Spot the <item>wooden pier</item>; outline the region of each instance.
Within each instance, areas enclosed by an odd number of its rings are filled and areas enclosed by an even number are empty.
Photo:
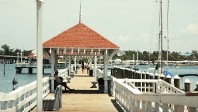
[[[37,64],[22,63],[21,63],[16,63],[15,65],[16,73],[22,73],[22,71],[24,68],[28,69],[28,74],[32,74],[33,73],[33,69],[36,68],[37,68]],[[51,69],[51,64],[43,64],[43,74],[44,72],[45,67],[47,69]],[[65,68],[65,65],[63,64],[57,64],[57,68],[61,69]]]
[[[98,86],[97,84],[97,88],[92,88],[92,84],[91,81],[95,80],[95,78],[94,76],[90,76],[87,74],[82,74],[82,70],[80,69],[74,76],[70,81],[70,83],[67,83],[70,88],[74,88],[75,90],[71,92],[67,91],[64,91],[64,87],[61,89],[63,89],[62,98],[62,108],[58,111],[63,112],[119,112],[124,112],[124,111],[118,103],[116,102],[115,97],[103,93],[98,90]],[[36,112],[36,106],[33,111],[34,112]],[[50,93],[49,95],[54,95],[54,93]],[[86,69],[85,72],[86,73],[87,73]]]
[[[16,73],[21,73],[23,68],[27,68],[28,70],[28,74],[32,74],[33,72],[33,68],[38,68],[36,67],[15,67],[16,71]]]

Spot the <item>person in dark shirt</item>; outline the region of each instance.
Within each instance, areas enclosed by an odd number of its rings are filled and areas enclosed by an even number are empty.
[[[87,74],[89,74],[89,68],[90,70],[89,65],[89,61],[86,66],[87,68]]]
[[[66,88],[70,90],[71,91],[75,90],[74,89],[70,89],[67,85],[67,83],[62,81],[62,80],[59,76],[58,78],[58,73],[60,72],[56,71],[55,70],[55,74],[54,74],[56,82],[57,85],[61,85],[65,87],[65,91],[66,89]]]
[[[82,70],[82,74],[84,74],[84,70],[85,66],[83,61],[81,64]]]

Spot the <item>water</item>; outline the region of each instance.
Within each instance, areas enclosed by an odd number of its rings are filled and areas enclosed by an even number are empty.
[[[15,65],[16,64],[6,64],[5,67],[5,76],[4,73],[4,65],[2,64],[0,64],[0,92],[7,93],[11,92],[13,87],[12,82],[14,76],[15,76],[17,81],[18,81],[17,86],[17,88],[28,84],[36,80],[37,76],[36,71],[37,73],[37,69],[35,67],[33,70],[33,74],[28,74],[28,70],[27,68],[23,68],[22,73],[20,74],[16,74]],[[50,76],[51,72],[51,69],[45,69],[44,71],[45,75],[44,73],[43,77]]]
[[[15,65],[16,64],[6,64],[5,69],[5,76],[4,73],[4,65],[2,64],[0,64],[0,92],[7,93],[11,92],[12,90],[12,81],[14,76],[15,76],[17,81],[18,81],[17,86],[17,88],[21,86],[27,85],[28,84],[36,80],[37,76],[36,71],[38,69],[33,69],[33,74],[28,74],[28,69],[26,68],[23,69],[21,74],[16,74]],[[181,66],[178,68],[176,68],[172,66],[168,68],[168,71],[172,73],[175,77],[176,73],[177,75],[182,74],[198,74],[198,66]],[[188,78],[191,82],[191,88],[195,88],[196,84],[197,80],[198,82],[198,77],[194,76],[189,76],[191,77],[184,77],[183,80],[184,81]],[[138,67],[140,71],[146,71],[148,70],[148,66],[146,65],[139,65]],[[45,69],[45,72],[44,77],[49,76],[50,76],[51,72],[51,69]],[[151,68],[154,68],[156,66],[151,66]],[[179,86],[183,88],[183,85]],[[182,83],[182,78],[180,82]]]
[[[169,66],[168,69],[169,72],[173,74],[173,78],[175,75],[186,74],[198,74],[198,66],[179,66],[179,68],[177,68],[173,66]],[[196,86],[196,82],[198,82],[198,77],[196,76],[185,76],[187,77],[182,78],[184,79],[180,78],[180,87],[182,88],[184,87],[182,83],[187,79],[189,79],[191,82],[191,89],[194,89]],[[147,71],[149,67],[147,66],[149,65],[139,65],[138,67],[140,72],[145,71]],[[155,66],[150,66],[150,68],[155,68]],[[166,69],[166,66],[164,66],[164,69]]]
[[[179,66],[179,68],[177,68],[173,66],[169,66],[167,70],[172,74],[173,74],[173,78],[175,75],[186,74],[198,74],[198,66]],[[182,78],[184,79],[180,78],[180,87],[183,88],[184,88],[183,83],[186,79],[189,79],[191,82],[191,89],[194,89],[196,86],[197,81],[198,83],[198,77],[196,76],[185,76],[187,77]],[[144,71],[148,71],[148,68],[155,68],[157,66],[151,65],[150,66],[150,67],[147,65],[139,65],[138,67],[139,71],[143,72]],[[167,67],[165,66],[163,68],[165,71]],[[118,66],[122,67],[122,65],[115,65]],[[131,68],[133,68],[133,65],[131,65]]]

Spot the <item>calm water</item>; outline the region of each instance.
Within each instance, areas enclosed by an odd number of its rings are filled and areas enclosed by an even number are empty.
[[[4,65],[2,64],[0,64],[0,92],[7,93],[11,92],[12,90],[12,81],[14,76],[15,76],[17,81],[18,81],[17,88],[21,86],[27,85],[28,84],[36,80],[37,77],[36,72],[37,69],[33,69],[33,74],[28,74],[28,69],[26,68],[23,69],[21,74],[16,74],[15,65],[16,64],[6,64],[5,69],[5,76],[4,73]],[[168,68],[168,71],[172,73],[173,75],[180,74],[198,74],[198,66],[180,66],[179,68],[171,67]],[[196,85],[197,80],[198,82],[198,77],[192,76],[188,77],[184,77],[183,80],[183,81],[187,79],[188,78],[191,82],[191,88],[194,88]],[[147,65],[139,65],[138,67],[140,71],[147,71],[148,67]],[[51,69],[45,69],[45,72],[44,77],[49,76],[50,76],[51,73]],[[154,68],[156,66],[150,66]],[[183,87],[183,86],[184,85],[180,86]],[[182,83],[182,80],[181,81]]]
[[[198,66],[179,66],[179,68],[173,67],[174,66],[169,66],[168,69],[169,72],[173,74],[173,76],[181,74],[198,74]],[[191,82],[191,89],[195,88],[196,86],[196,82],[198,82],[198,77],[194,76],[186,76],[188,77],[184,77],[183,80],[181,77],[180,82],[180,87],[183,88],[183,86],[182,82],[183,82],[187,79],[189,79]],[[140,71],[147,71],[149,67],[147,66],[149,65],[139,65],[138,67]],[[150,68],[155,68],[155,66],[150,66]],[[166,66],[164,66],[164,69],[166,69]]]
[[[168,69],[169,72],[173,74],[173,76],[181,74],[198,74],[198,66],[179,66],[179,68],[176,68],[172,66],[169,66]],[[181,77],[180,82],[180,87],[183,88],[183,84],[182,83],[187,79],[189,79],[191,82],[191,89],[192,89],[196,87],[196,82],[198,82],[198,77],[194,76],[186,76],[188,77],[184,77],[183,80]],[[138,67],[139,71],[143,72],[144,71],[148,71],[148,68],[155,68],[155,66],[151,65],[150,67],[147,65],[139,65]],[[165,69],[166,69],[166,66],[162,67]],[[133,68],[133,65],[130,66]]]
[[[12,91],[12,81],[14,76],[15,76],[17,81],[18,81],[17,86],[17,88],[21,86],[27,85],[28,84],[36,80],[37,76],[36,72],[37,70],[35,67],[33,70],[33,74],[28,74],[28,69],[26,68],[23,69],[21,74],[16,74],[15,65],[16,64],[6,64],[5,69],[5,76],[4,73],[4,65],[2,64],[0,64],[0,92],[7,93],[8,93]],[[44,77],[49,76],[50,76],[51,70],[52,69],[45,69],[44,76]]]

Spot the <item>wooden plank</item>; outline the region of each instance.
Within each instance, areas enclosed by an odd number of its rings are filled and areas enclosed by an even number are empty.
[[[92,111],[99,112],[115,112],[119,111],[120,112],[124,112],[123,110],[117,102],[116,102],[114,97],[107,95],[109,94],[99,93],[98,89],[98,85],[97,83],[97,88],[92,88],[91,89],[92,85],[91,81],[96,80],[94,76],[90,76],[87,74],[82,74],[82,69],[78,70],[77,74],[74,75],[74,78],[70,79],[71,83],[67,83],[68,86],[73,89],[74,88],[75,90],[71,92],[67,90],[68,91],[64,91],[64,87],[61,89],[63,89],[62,100],[62,108],[58,111],[63,112],[76,112],[74,111],[81,112],[94,112]],[[36,109],[34,109],[33,112],[36,112]],[[85,72],[86,73],[87,73],[86,69]],[[67,82],[66,80],[63,81]]]

